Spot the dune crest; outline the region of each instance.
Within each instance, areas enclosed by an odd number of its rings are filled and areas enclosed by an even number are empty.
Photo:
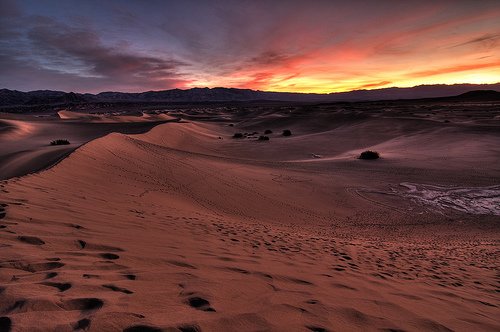
[[[23,121],[7,119],[0,119],[0,138],[3,140],[16,140],[34,134],[37,130],[35,126],[29,123]]]

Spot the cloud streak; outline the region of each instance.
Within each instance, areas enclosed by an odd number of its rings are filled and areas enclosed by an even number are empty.
[[[47,60],[62,64],[67,59],[82,63],[82,73],[93,77],[123,79],[127,77],[136,78],[149,77],[153,79],[167,76],[174,77],[178,68],[186,65],[181,61],[141,55],[132,53],[116,46],[105,46],[95,31],[77,29],[51,21],[43,20],[44,22],[31,29],[27,34],[37,52]],[[59,69],[64,72],[67,68],[63,65]],[[70,65],[74,64],[69,60]]]

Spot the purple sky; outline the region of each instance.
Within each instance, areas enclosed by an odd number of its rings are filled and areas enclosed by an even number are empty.
[[[179,88],[224,86],[279,91],[328,92],[367,88],[442,83],[495,83],[500,81],[500,0],[455,1],[322,1],[316,0],[294,1],[75,1],[16,1],[0,0],[0,87],[25,91],[43,89],[85,92],[116,91],[140,91]]]

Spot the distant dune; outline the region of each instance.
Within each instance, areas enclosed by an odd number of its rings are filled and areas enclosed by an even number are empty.
[[[146,131],[158,124],[168,121],[177,121],[167,114],[132,116],[125,115],[115,116],[96,115],[66,111],[59,111],[59,120],[51,117],[40,118],[34,117],[27,118],[12,116],[3,118],[0,113],[0,180],[23,175],[41,170],[54,164],[66,156],[79,146],[84,143],[112,132],[137,133]],[[71,144],[60,146],[49,146],[50,142],[58,139],[68,139]]]

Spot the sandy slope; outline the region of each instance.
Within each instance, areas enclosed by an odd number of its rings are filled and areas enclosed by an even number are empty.
[[[499,170],[494,166],[485,166],[481,174],[471,166],[477,158],[490,155],[498,136],[486,134],[481,136],[489,148],[463,163],[444,170],[442,161],[428,163],[431,147],[420,153],[417,136],[403,138],[405,122],[391,132],[370,132],[370,138],[361,137],[327,148],[328,141],[367,131],[371,121],[347,121],[335,129],[311,132],[307,125],[287,122],[298,134],[288,139],[274,135],[271,142],[229,139],[235,128],[198,122],[162,124],[142,135],[111,134],[81,146],[71,156],[49,170],[1,183],[0,199],[6,211],[0,215],[0,330],[12,326],[13,331],[76,330],[105,331],[201,331],[326,331],[360,330],[413,331],[492,331],[500,329],[498,287],[498,217],[466,215],[450,210],[443,214],[415,205],[403,196],[391,195],[390,187],[404,181],[420,183],[433,180],[440,183],[482,186],[495,184]],[[399,150],[403,147],[414,152],[411,157],[392,156],[372,164],[349,157],[367,145],[366,138],[376,147]],[[326,160],[304,162],[310,152],[325,154]],[[433,136],[444,143],[455,137],[452,129],[450,133]],[[432,135],[423,128],[419,134]],[[437,155],[443,145],[436,144]]]
[[[173,119],[167,115],[149,116],[145,117],[129,116],[104,117],[96,115],[97,121],[91,120],[87,117],[79,118],[77,113],[61,110],[68,116],[62,121],[50,117],[44,118],[37,118],[33,116],[14,116],[0,113],[0,180],[20,176],[40,170],[52,165],[66,156],[79,146],[91,140],[105,135],[111,132],[138,133],[146,131],[156,125]],[[68,139],[72,145],[62,146],[50,146],[49,142],[56,139]]]

